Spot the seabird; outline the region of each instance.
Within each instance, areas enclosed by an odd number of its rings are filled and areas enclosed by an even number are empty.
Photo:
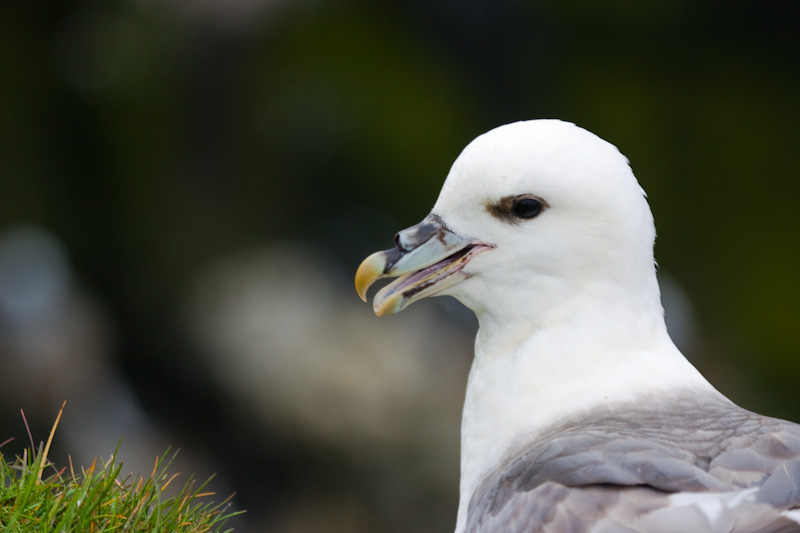
[[[451,295],[472,310],[479,319],[474,358],[468,381],[462,421],[460,498],[455,532],[745,532],[800,531],[800,425],[743,410],[717,391],[685,358],[670,339],[665,326],[653,253],[655,228],[647,200],[626,159],[612,144],[573,124],[555,120],[531,120],[504,125],[474,139],[455,161],[431,213],[420,223],[395,235],[395,248],[370,255],[356,271],[356,291],[366,301],[367,289],[379,278],[398,277],[374,296],[376,315],[398,313],[413,302],[429,296]]]

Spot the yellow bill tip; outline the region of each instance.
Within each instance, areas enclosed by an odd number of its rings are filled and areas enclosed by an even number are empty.
[[[367,301],[366,295],[369,288],[375,281],[382,277],[387,263],[386,254],[383,252],[375,252],[366,258],[360,265],[357,270],[355,278],[355,288],[360,298],[365,302]]]
[[[399,312],[402,308],[403,298],[401,294],[394,294],[385,299],[381,299],[380,295],[377,297],[373,308],[376,316],[379,317]]]

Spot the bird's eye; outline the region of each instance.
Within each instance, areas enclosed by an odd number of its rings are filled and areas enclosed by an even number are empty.
[[[512,206],[511,211],[514,216],[524,219],[530,219],[535,217],[540,214],[543,208],[543,204],[537,199],[528,197],[524,197],[516,200]]]
[[[549,205],[547,201],[539,197],[532,194],[521,194],[523,195],[507,196],[502,198],[495,202],[487,202],[486,207],[490,214],[499,219],[512,224],[516,224],[520,223],[524,220],[532,219],[540,215]]]

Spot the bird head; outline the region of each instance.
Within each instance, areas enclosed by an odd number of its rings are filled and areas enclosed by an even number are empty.
[[[380,277],[399,277],[376,294],[374,308],[377,315],[396,313],[425,296],[452,295],[481,317],[490,316],[498,320],[523,314],[543,323],[568,308],[574,298],[614,298],[619,291],[652,291],[655,277],[653,250],[655,231],[651,211],[626,159],[612,144],[570,123],[554,120],[531,120],[504,125],[479,136],[466,147],[454,163],[430,215],[420,223],[395,235],[395,248],[370,255],[359,267],[356,277],[356,289],[365,302],[367,289]]]

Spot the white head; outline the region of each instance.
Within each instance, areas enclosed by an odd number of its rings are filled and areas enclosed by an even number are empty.
[[[595,284],[618,283],[638,292],[650,284],[654,276],[653,247],[655,232],[652,216],[643,191],[634,177],[627,160],[614,146],[591,133],[572,124],[555,120],[534,120],[501,126],[477,138],[468,145],[453,165],[433,210],[456,233],[494,243],[496,248],[475,258],[467,268],[473,277],[446,290],[480,315],[488,312],[503,316],[505,309],[493,309],[494,302],[544,318],[569,302],[570,297]],[[532,195],[543,200],[544,207],[537,217],[524,219],[513,216],[511,198]],[[502,302],[491,296],[501,292],[516,299]]]
[[[396,236],[397,249],[372,255],[363,265],[371,265],[370,283],[379,277],[407,274],[379,293],[375,305],[380,314],[399,311],[416,299],[435,294],[450,294],[477,313],[482,328],[517,322],[529,331],[566,318],[575,308],[593,300],[597,306],[615,307],[624,296],[636,312],[661,315],[653,256],[654,228],[652,216],[643,192],[624,157],[613,145],[570,123],[554,120],[533,120],[504,125],[478,137],[465,148],[452,167],[428,219]],[[469,251],[475,250],[454,264],[439,260]],[[440,243],[438,251],[427,249],[415,260],[417,249],[434,247],[436,234]]]

